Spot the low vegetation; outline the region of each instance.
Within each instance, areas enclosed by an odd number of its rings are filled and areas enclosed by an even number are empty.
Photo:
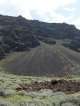
[[[79,106],[80,104],[80,92],[71,91],[66,94],[64,92],[56,91],[58,92],[54,91],[53,91],[49,89],[42,89],[38,91],[33,91],[25,92],[27,91],[26,89],[22,90],[24,89],[19,90],[18,92],[18,88],[20,89],[21,87],[20,85],[24,84],[28,84],[32,83],[32,84],[36,83],[40,83],[53,80],[53,81],[57,81],[54,79],[61,80],[61,78],[53,77],[54,78],[46,77],[41,77],[19,76],[8,74],[3,73],[5,72],[0,72],[0,106],[49,106],[47,105],[52,106]],[[75,83],[80,81],[80,78],[75,78],[77,79],[73,78],[72,81],[75,79],[75,82]],[[67,79],[65,80],[70,80],[68,79]],[[64,79],[63,81],[65,81]],[[29,89],[31,89],[30,87]]]

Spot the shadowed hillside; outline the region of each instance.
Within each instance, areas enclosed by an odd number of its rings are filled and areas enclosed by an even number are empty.
[[[74,40],[73,38],[69,44],[67,43],[63,43],[62,45],[71,49],[72,50],[77,51],[75,52],[80,52],[80,38],[74,38]]]
[[[39,26],[40,22],[38,22],[38,26],[37,25],[36,21],[27,20],[21,16],[17,17],[6,16],[0,15],[0,60],[4,58],[5,58],[7,52],[8,53],[12,52],[17,51],[15,52],[30,50],[28,49],[33,48],[40,45],[39,40],[40,40],[47,43],[55,44],[57,42],[52,38],[43,30],[41,28],[41,31],[38,27]]]

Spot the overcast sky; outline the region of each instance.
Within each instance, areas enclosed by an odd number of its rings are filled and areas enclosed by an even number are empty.
[[[55,23],[53,22],[58,23],[62,23],[64,22],[70,24],[74,24],[79,30],[80,28],[80,0],[0,0],[0,14],[4,15],[17,16],[21,15],[27,19],[32,19],[33,21],[33,19],[46,22]]]

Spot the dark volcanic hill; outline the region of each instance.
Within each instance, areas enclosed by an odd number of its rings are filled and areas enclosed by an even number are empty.
[[[17,32],[15,33],[19,35],[20,32],[19,31],[22,30],[27,30],[26,34],[34,34],[37,38],[38,36],[43,37],[52,37],[57,39],[62,38],[60,39],[68,38],[72,38],[80,36],[80,32],[74,25],[70,25],[65,23],[49,23],[41,22],[37,20],[28,20],[24,18],[21,16],[16,17],[6,16],[0,15],[0,30],[2,25],[2,28],[6,29],[7,28],[6,32],[7,31],[8,31],[9,28],[13,33],[14,35],[15,31],[16,30],[20,30]]]
[[[72,75],[76,75],[76,76],[78,75],[79,77],[80,73],[80,53],[73,51],[63,46],[62,46],[59,44],[58,43],[52,46],[53,45],[49,45],[41,42],[39,46],[29,51],[20,53],[13,53],[7,57],[7,58],[3,60],[3,67],[5,70],[7,72],[19,75],[34,76],[54,76],[52,75],[59,76],[63,76],[68,75],[66,76]]]
[[[56,39],[71,39],[76,37],[80,37],[80,31],[73,25],[69,25],[65,23],[49,23],[41,22],[37,20],[28,20],[22,17],[23,16],[14,17],[10,16],[6,16],[0,15],[0,59],[3,59],[5,57],[5,53],[9,53],[15,51],[24,51],[30,49],[28,48],[33,48],[41,44],[38,42],[41,41],[48,43],[54,44],[57,42],[53,40]]]
[[[65,23],[49,23],[41,22],[37,20],[28,20],[21,16],[15,17],[10,16],[6,16],[0,15],[0,59],[4,59],[5,62],[3,62],[3,67],[7,72],[20,75],[35,75],[39,76],[50,75],[54,74],[58,76],[64,75],[67,74],[79,75],[80,73],[79,74],[80,66],[79,68],[80,60],[80,53],[75,52],[76,50],[74,44],[74,43],[76,44],[80,41],[78,40],[77,39],[75,43],[73,39],[80,38],[80,30],[77,29],[74,25],[70,25]],[[64,39],[71,40],[72,38],[72,41],[71,42],[67,44],[70,49],[66,48],[68,46],[64,47],[63,47],[59,41],[59,39],[61,39],[63,43]],[[6,57],[9,53],[9,56],[12,52],[14,56],[10,57],[10,55],[8,60],[6,60]],[[80,47],[80,43],[79,42],[78,47]],[[65,46],[66,44],[64,43],[63,45]],[[73,47],[73,49],[71,48],[69,47]],[[75,51],[71,51],[74,50],[75,48]],[[54,46],[51,46],[52,44]],[[74,71],[77,70],[77,72]],[[15,58],[12,57],[17,57]],[[50,43],[51,45],[49,45]],[[73,50],[70,50],[71,49]]]
[[[69,44],[67,43],[63,43],[62,45],[71,49],[72,50],[77,51],[75,52],[80,52],[80,38],[74,38],[74,40],[73,38]]]

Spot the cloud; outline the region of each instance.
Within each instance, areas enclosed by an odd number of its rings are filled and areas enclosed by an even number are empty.
[[[79,30],[80,28],[80,17],[78,18],[77,19],[72,21],[73,22],[69,22],[69,24],[74,24]]]
[[[45,17],[45,19],[43,19],[47,22],[50,22],[50,18],[49,17]]]
[[[72,3],[74,3],[78,0],[65,0],[67,1],[63,0],[0,0],[0,13],[7,15],[12,15],[16,16],[17,15],[21,15],[26,18],[28,19],[32,19],[32,17],[30,13],[31,10],[36,10],[36,15],[37,13],[40,17],[44,17],[44,20],[48,20],[48,22],[50,17],[46,16],[46,15],[48,12],[53,19],[54,15],[55,14],[57,13],[53,12],[60,7],[62,7]],[[59,15],[54,16],[57,17],[57,19],[55,20],[59,21],[58,16],[61,20],[63,19],[64,21],[67,20],[64,16]]]
[[[75,10],[75,8],[70,8],[66,7],[63,9],[71,12],[74,12]]]
[[[72,17],[74,16],[70,16],[66,17],[60,14],[56,14],[55,12],[55,17],[53,14],[54,18],[52,21],[53,22],[61,23],[67,21],[74,18]]]
[[[80,25],[80,17],[75,20],[71,22],[71,24]]]
[[[37,8],[34,8],[38,11],[36,13],[40,15],[41,16],[45,15],[47,12],[51,12],[50,13],[55,10],[59,8],[60,7],[62,7],[66,5],[72,3],[74,3],[78,0],[65,0],[67,1],[63,0],[42,0],[38,1],[38,5],[37,3],[38,6],[34,6]],[[35,1],[36,0],[34,0],[34,1]]]
[[[7,0],[0,0],[0,4],[4,4]]]

